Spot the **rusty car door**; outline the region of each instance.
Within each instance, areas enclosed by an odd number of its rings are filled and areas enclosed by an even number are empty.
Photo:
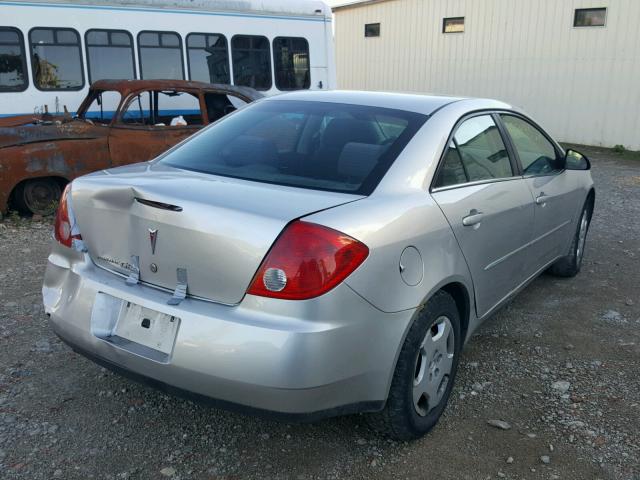
[[[200,97],[197,92],[184,91],[177,89],[169,90],[151,90],[135,93],[127,99],[117,120],[112,126],[109,138],[109,148],[113,165],[117,166],[150,160],[157,156],[202,128],[204,124],[204,119],[202,115]]]

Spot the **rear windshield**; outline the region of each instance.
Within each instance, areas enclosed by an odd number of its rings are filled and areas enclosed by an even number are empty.
[[[354,194],[369,195],[377,185],[402,150],[426,120],[428,116],[399,110],[346,104],[307,101],[267,100],[252,105],[221,120],[162,158],[160,162],[178,168],[260,182]]]

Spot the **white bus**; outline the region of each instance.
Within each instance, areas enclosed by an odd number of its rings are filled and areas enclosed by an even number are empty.
[[[50,0],[0,1],[0,116],[40,113],[46,108],[51,113],[61,113],[66,106],[72,113],[82,101],[91,83],[100,79],[180,79],[248,86],[269,95],[291,90],[336,88],[330,8],[320,0]]]

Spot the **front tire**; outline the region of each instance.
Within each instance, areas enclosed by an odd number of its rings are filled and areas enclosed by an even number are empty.
[[[25,181],[17,187],[14,198],[16,207],[24,214],[36,214],[46,216],[55,212],[56,206],[61,196],[62,192],[60,184],[53,178],[38,178]]]
[[[418,314],[406,337],[398,359],[386,405],[381,412],[369,415],[368,419],[373,428],[385,435],[396,440],[412,440],[422,437],[436,425],[448,402],[456,374],[462,343],[459,313],[454,299],[447,292],[439,291],[432,297]]]
[[[549,271],[554,275],[562,277],[574,277],[580,272],[586,244],[586,239],[591,219],[592,205],[588,200],[581,213],[576,232],[574,235],[569,254],[559,259],[550,267]]]

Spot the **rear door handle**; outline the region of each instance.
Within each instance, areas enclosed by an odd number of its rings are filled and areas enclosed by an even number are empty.
[[[472,226],[479,225],[481,222],[483,218],[483,213],[474,209],[470,211],[469,215],[465,216],[462,220],[463,226]]]
[[[545,205],[549,197],[542,192],[535,198],[535,203],[538,205]]]

